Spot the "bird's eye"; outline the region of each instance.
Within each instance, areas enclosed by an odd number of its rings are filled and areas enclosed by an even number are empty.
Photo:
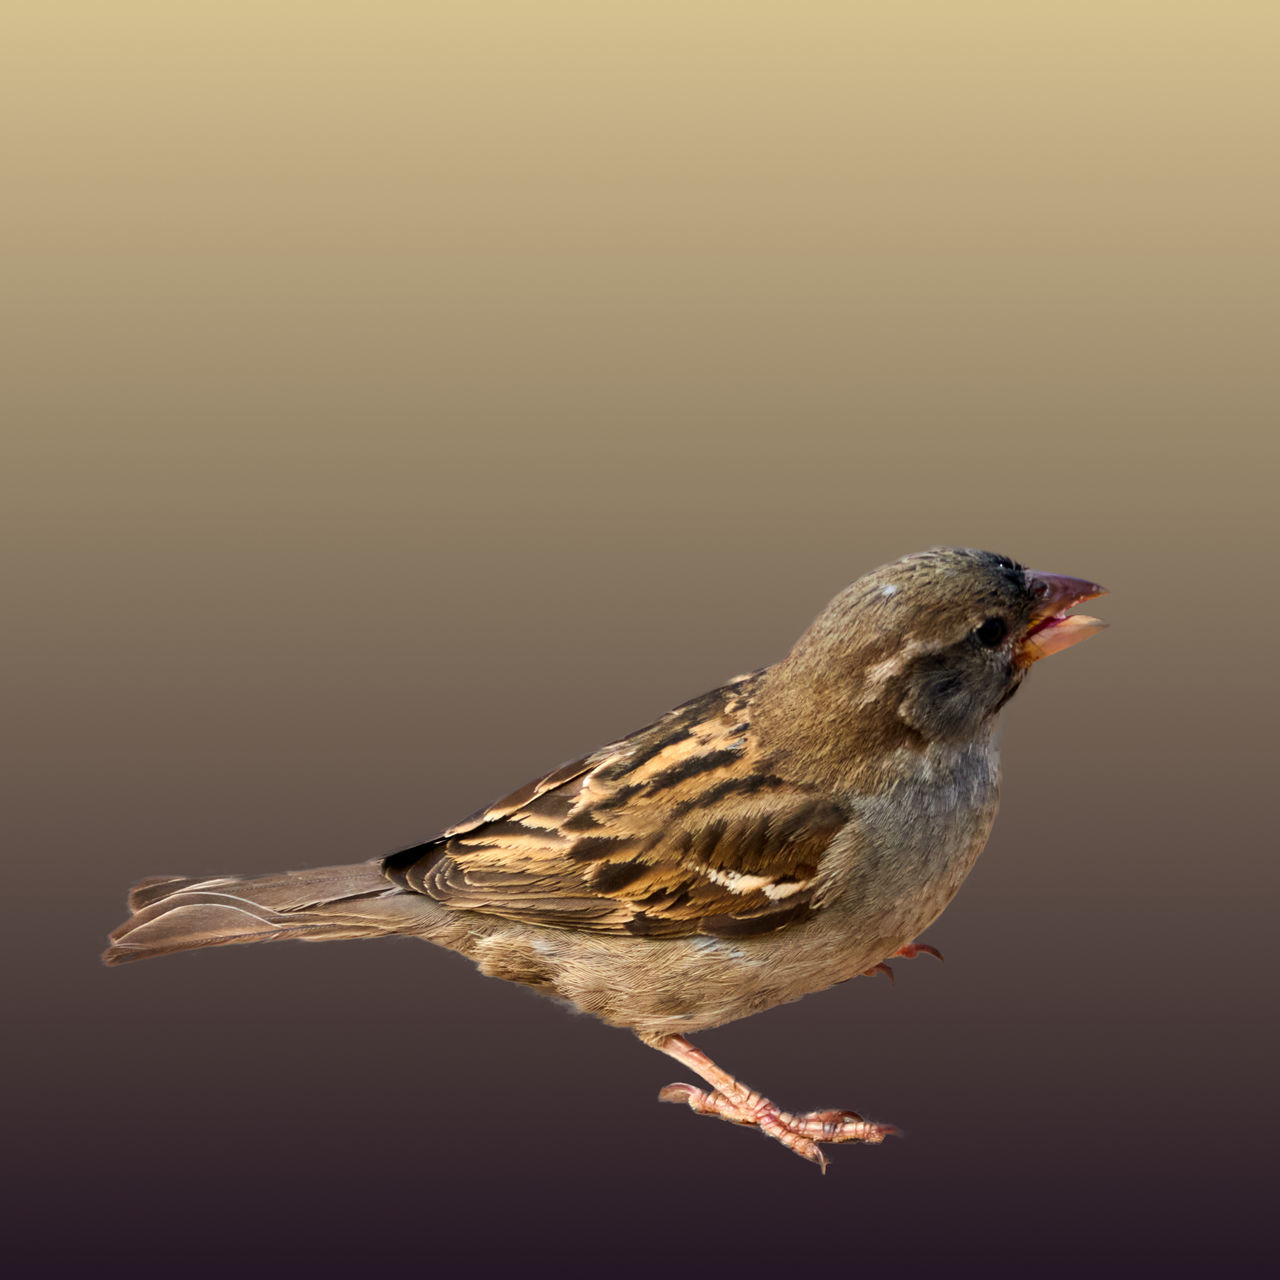
[[[979,643],[985,647],[992,648],[999,646],[1005,638],[1008,632],[1008,627],[1003,619],[993,617],[987,619],[975,630],[974,634]]]

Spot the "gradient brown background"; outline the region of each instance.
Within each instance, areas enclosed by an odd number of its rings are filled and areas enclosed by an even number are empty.
[[[276,3],[28,4],[12,16],[0,58],[7,125],[7,426],[8,848],[6,1025],[13,1068],[9,1246],[40,1265],[165,1275],[526,1269],[867,1268],[957,1274],[1174,1271],[1259,1258],[1274,1155],[1277,267],[1280,18],[1273,4]],[[900,963],[897,984],[858,982],[703,1037],[717,1058],[788,1105],[852,1105],[903,1125],[907,1141],[838,1152],[826,1178],[766,1142],[653,1101],[677,1069],[631,1040],[415,943],[243,948],[107,972],[96,957],[132,880],[159,872],[259,871],[366,858],[422,839],[487,799],[735,673],[776,659],[835,589],[880,561],[939,542],[978,544],[1110,585],[1106,635],[1038,669],[1007,717],[1005,805],[991,845],[960,899],[929,934],[949,963]]]

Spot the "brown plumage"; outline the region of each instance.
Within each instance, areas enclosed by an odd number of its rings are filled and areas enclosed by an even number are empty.
[[[767,932],[807,915],[822,854],[848,820],[842,808],[819,789],[774,774],[751,724],[751,704],[762,679],[758,672],[697,698],[621,742],[553,773],[425,844],[385,860],[392,880],[455,908],[484,911],[510,919],[622,935],[677,937],[698,933],[725,937]]]
[[[882,967],[887,956],[916,954],[913,939],[949,902],[985,842],[995,810],[999,770],[990,730],[1030,663],[1092,634],[1103,625],[1064,610],[1102,591],[1094,583],[1031,572],[993,553],[943,548],[890,564],[855,582],[831,602],[783,661],[689,701],[646,728],[538,779],[425,844],[370,862],[243,880],[151,879],[130,896],[131,918],[113,934],[107,964],[202,947],[274,939],[318,940],[412,934],[462,952],[484,971],[566,999],[682,1061],[713,1087],[671,1086],[662,1097],[763,1131],[824,1166],[818,1142],[879,1141],[892,1130],[843,1111],[791,1116],[721,1071],[683,1037]]]

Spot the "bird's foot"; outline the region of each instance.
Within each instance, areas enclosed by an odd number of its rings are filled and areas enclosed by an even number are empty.
[[[703,1090],[685,1083],[667,1085],[659,1094],[659,1101],[687,1104],[696,1114],[714,1116],[734,1124],[756,1127],[798,1155],[818,1165],[825,1172],[828,1162],[818,1143],[862,1142],[878,1144],[886,1137],[900,1132],[895,1126],[867,1121],[856,1112],[845,1110],[824,1110],[798,1114],[783,1111],[767,1098],[744,1088],[739,1095]]]
[[[690,1068],[713,1087],[708,1091],[685,1083],[669,1084],[659,1093],[659,1101],[687,1104],[696,1114],[711,1115],[735,1124],[756,1127],[800,1156],[815,1163],[825,1172],[827,1161],[818,1144],[858,1142],[878,1144],[886,1137],[901,1132],[893,1126],[868,1121],[854,1111],[826,1110],[795,1114],[781,1110],[775,1103],[752,1090],[719,1068],[709,1057],[680,1035],[655,1036],[641,1035],[646,1042]]]
[[[944,958],[943,954],[936,948],[928,944],[910,943],[900,948],[894,955],[905,958],[915,958],[922,954],[927,954],[942,962]]]
[[[922,954],[926,954],[934,957],[940,961],[944,960],[942,953],[934,947],[928,944],[909,943],[893,953],[893,957],[915,958]],[[881,962],[863,972],[861,976],[875,976],[879,974],[883,974],[888,977],[892,984],[895,980],[893,970],[887,963]]]

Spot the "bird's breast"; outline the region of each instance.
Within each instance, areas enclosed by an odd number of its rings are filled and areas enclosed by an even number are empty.
[[[990,741],[962,746],[932,746],[921,752],[905,753],[891,773],[892,781],[844,798],[851,821],[844,838],[829,852],[820,895],[857,935],[909,941],[941,912],[971,869],[990,832],[997,806],[999,781],[998,753]]]

